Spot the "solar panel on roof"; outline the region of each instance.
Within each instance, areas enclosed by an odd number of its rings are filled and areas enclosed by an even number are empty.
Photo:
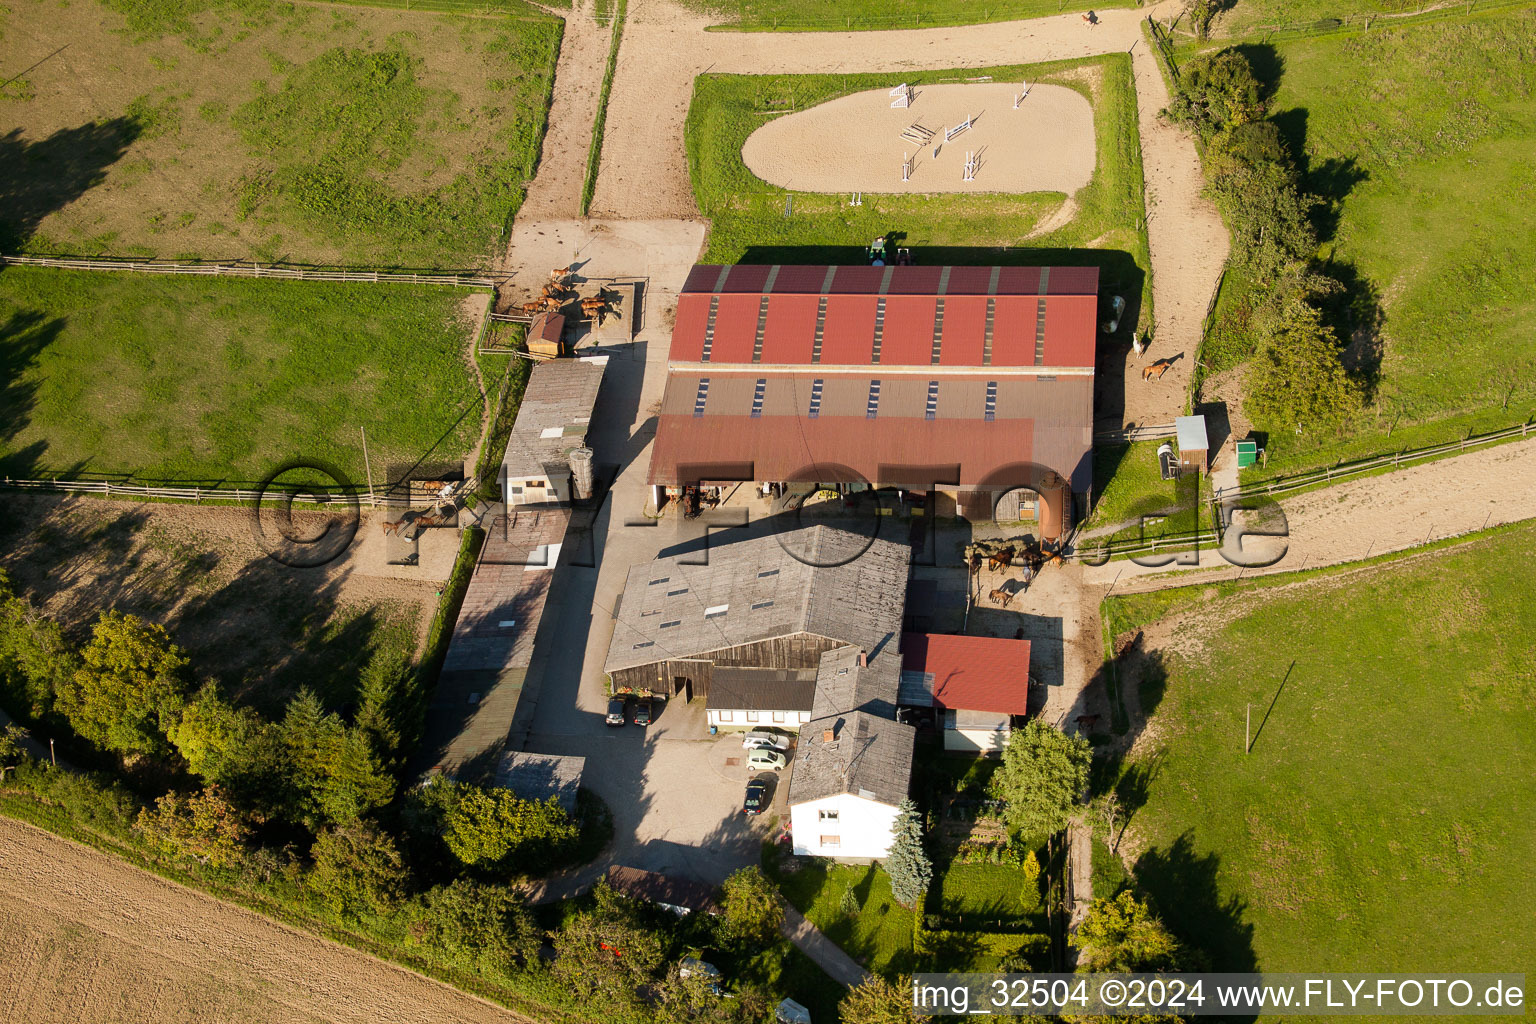
[[[824,379],[818,378],[813,380],[808,415],[811,418],[817,418],[819,414],[821,403]]]
[[[754,418],[760,418],[762,411],[764,400],[766,384],[766,378],[759,378],[756,382],[750,416]]]
[[[986,421],[995,421],[997,401],[997,390],[998,386],[996,381],[988,381],[986,391],[984,417]]]
[[[936,414],[938,401],[939,381],[933,380],[929,382],[925,415],[925,419],[932,420],[936,419]]]
[[[696,417],[703,417],[707,400],[709,385],[709,378],[701,378],[698,383],[698,387],[693,415]]]
[[[870,419],[876,418],[879,404],[881,382],[877,379],[871,381],[870,386],[867,404],[866,417]]]

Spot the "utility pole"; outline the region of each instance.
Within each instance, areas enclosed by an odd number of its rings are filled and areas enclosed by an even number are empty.
[[[370,506],[376,506],[376,502],[371,479],[371,464],[368,453],[368,449],[366,439],[366,431],[365,427],[360,426],[365,457],[365,469],[367,473],[370,502]]]
[[[1246,705],[1245,714],[1245,755],[1251,752],[1251,702]]]
[[[54,746],[54,740],[51,736],[49,740],[50,757],[51,763],[55,768],[57,765],[56,756]]]

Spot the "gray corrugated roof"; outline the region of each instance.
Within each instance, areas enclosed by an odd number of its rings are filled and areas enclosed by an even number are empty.
[[[731,710],[735,709],[765,711],[811,711],[816,690],[816,671],[804,670],[717,666],[712,669],[707,707],[711,709]]]
[[[710,547],[707,553],[693,552],[664,558],[630,569],[605,665],[605,672],[694,656],[771,638],[809,632],[869,651],[871,665],[895,679],[900,667],[899,642],[910,549],[905,539],[868,538],[820,523],[810,527]]]
[[[508,475],[514,478],[557,474],[568,471],[568,451],[583,445],[589,422],[607,362],[607,356],[555,359],[538,363],[531,372],[508,443],[503,463]]]
[[[1203,415],[1176,417],[1175,422],[1177,443],[1180,451],[1204,451],[1208,449],[1208,444],[1205,420]]]
[[[851,794],[895,806],[907,797],[913,757],[915,728],[859,710],[847,714],[815,719],[802,726],[787,800],[792,806],[840,794]],[[825,735],[830,731],[834,737],[829,741]]]
[[[507,752],[502,758],[496,776],[497,785],[510,789],[523,799],[541,801],[555,797],[568,812],[575,812],[577,790],[580,785],[586,758],[578,756],[565,756],[517,752]]]

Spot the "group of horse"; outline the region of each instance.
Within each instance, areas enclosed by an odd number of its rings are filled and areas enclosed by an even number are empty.
[[[567,282],[574,268],[567,266],[551,270],[548,281],[543,285],[540,297],[520,304],[516,307],[523,313],[535,314],[545,312],[557,312],[573,299],[579,302],[582,318],[597,319],[599,327],[606,314],[614,311],[615,301],[600,290],[592,296],[581,297],[575,289],[567,286]]]

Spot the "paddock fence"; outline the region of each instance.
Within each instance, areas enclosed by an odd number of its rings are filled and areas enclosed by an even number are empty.
[[[268,265],[247,261],[183,261],[108,259],[15,255],[0,256],[0,265],[8,264],[94,271],[121,271],[155,274],[188,275],[323,282],[392,283],[493,289],[497,283],[483,270],[417,272],[394,270],[364,270],[333,267]]]
[[[338,488],[332,491],[294,491],[282,484],[263,489],[211,486],[160,486],[114,482],[107,480],[18,479],[6,477],[0,479],[0,488],[19,491],[69,493],[141,500],[162,500],[197,503],[207,502],[250,503],[260,500],[264,503],[289,502],[305,505],[324,506],[346,505],[354,502],[370,508],[403,506],[410,503],[408,488],[399,483],[381,486],[373,490],[364,487]],[[477,478],[469,478],[459,489],[459,493],[472,493],[478,485]]]

